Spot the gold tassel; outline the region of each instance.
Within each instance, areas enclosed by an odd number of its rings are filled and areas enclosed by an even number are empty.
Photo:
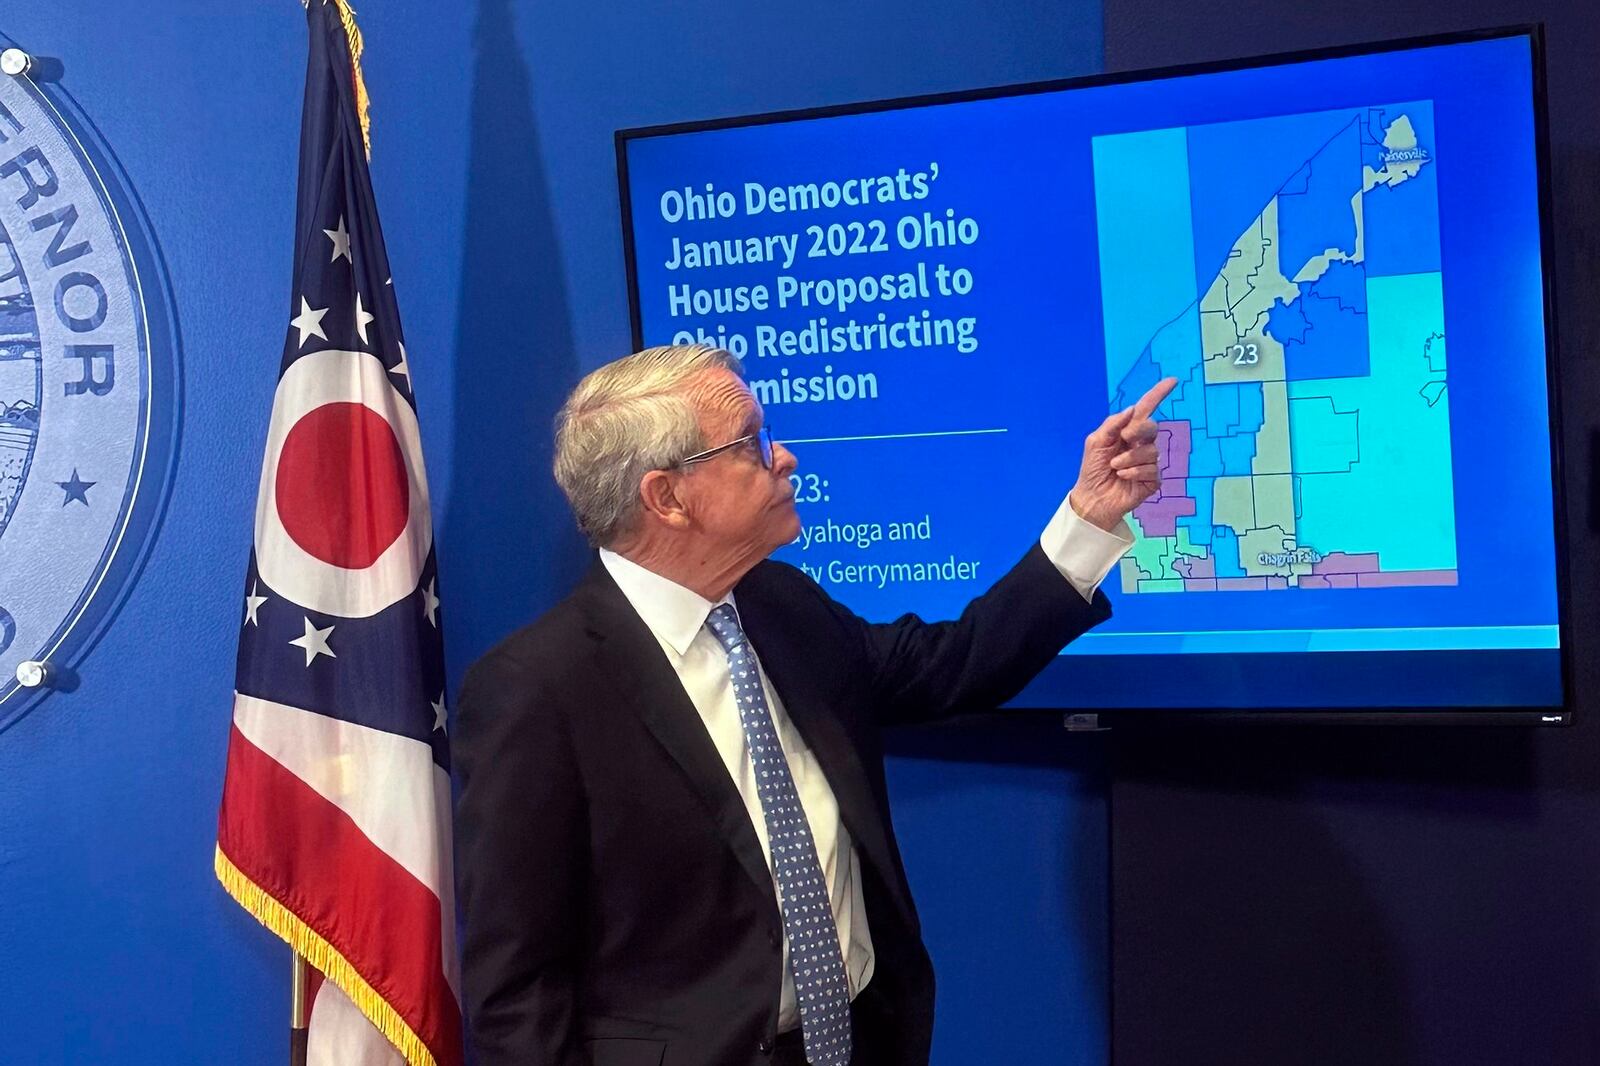
[[[360,31],[356,24],[354,11],[347,0],[331,0],[335,5],[347,37],[352,64],[352,74],[356,109],[361,129],[366,157],[370,160],[371,153],[370,130],[370,100],[365,85],[360,61],[364,46]]]
[[[218,846],[215,852],[214,866],[217,877],[227,892],[246,910],[340,988],[373,1024],[402,1054],[410,1066],[438,1066],[432,1052],[394,1009],[337,950],[276,899],[252,882],[232,863]]]

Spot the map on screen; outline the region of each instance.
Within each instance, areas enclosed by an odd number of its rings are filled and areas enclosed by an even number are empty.
[[[1094,140],[1095,183],[1111,409],[1124,408],[1163,376],[1181,383],[1159,412],[1162,489],[1131,517],[1137,545],[1120,563],[1120,586],[1125,593],[1397,587],[1457,583],[1445,330],[1432,109],[1425,101],[1107,136]],[[1241,166],[1281,179],[1241,233],[1209,232],[1203,224],[1239,195]]]

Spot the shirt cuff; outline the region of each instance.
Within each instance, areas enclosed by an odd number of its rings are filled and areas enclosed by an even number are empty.
[[[1135,541],[1125,521],[1120,522],[1116,532],[1107,532],[1080,517],[1073,509],[1068,499],[1064,499],[1040,537],[1041,548],[1059,571],[1085,600],[1092,600],[1099,585]]]

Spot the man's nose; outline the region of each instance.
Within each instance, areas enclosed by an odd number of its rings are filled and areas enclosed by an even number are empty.
[[[773,446],[773,469],[775,474],[786,477],[797,468],[798,462],[794,454],[784,444],[775,442]]]

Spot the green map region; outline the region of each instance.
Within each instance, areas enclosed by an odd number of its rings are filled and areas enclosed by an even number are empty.
[[[1121,410],[1165,376],[1180,383],[1158,410],[1161,490],[1130,516],[1136,543],[1119,565],[1122,589],[1130,593],[1455,585],[1457,561],[1432,103],[1424,101],[1097,137],[1092,145],[1110,410]]]

